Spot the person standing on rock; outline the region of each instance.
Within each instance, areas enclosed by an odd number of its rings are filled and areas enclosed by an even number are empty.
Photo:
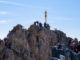
[[[38,26],[39,24],[39,22],[37,21],[33,23],[35,24],[33,25]]]
[[[42,28],[42,23],[39,23],[39,27]]]
[[[58,42],[58,49],[62,49],[60,48],[62,47],[60,42]]]
[[[7,38],[4,38],[5,46],[8,46],[8,42]]]
[[[49,24],[45,23],[44,22],[44,26],[46,29],[50,29],[50,28]]]
[[[5,42],[5,46],[11,49],[12,44],[11,43],[10,41],[9,43],[7,38],[5,38],[4,41]]]
[[[12,49],[11,48],[12,44],[11,42],[8,42],[8,48]]]
[[[76,47],[77,45],[74,39],[71,44],[70,43],[71,48],[75,53],[76,51]]]
[[[77,47],[78,52],[80,53],[80,40]]]
[[[39,31],[41,31],[42,27],[42,23],[39,23]]]

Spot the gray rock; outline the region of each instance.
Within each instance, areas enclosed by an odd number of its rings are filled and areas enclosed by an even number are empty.
[[[57,30],[48,30],[43,27],[39,28],[38,26],[32,25],[30,27],[27,31],[27,29],[23,29],[21,25],[18,24],[16,27],[14,27],[12,31],[11,30],[7,36],[8,42],[11,42],[12,44],[11,49],[9,49],[3,45],[5,44],[3,42],[2,50],[0,50],[0,53],[1,51],[3,55],[0,54],[0,60],[51,60],[52,56],[52,52],[50,47],[53,46],[54,46],[59,42],[63,43],[61,44],[66,44],[67,45],[69,40],[67,36],[66,38],[66,34],[61,31]]]

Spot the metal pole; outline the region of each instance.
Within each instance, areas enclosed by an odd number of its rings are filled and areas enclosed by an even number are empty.
[[[45,23],[47,23],[47,11],[45,11]]]

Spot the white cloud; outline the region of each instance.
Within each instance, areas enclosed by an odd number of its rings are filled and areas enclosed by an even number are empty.
[[[24,6],[24,4],[14,2],[4,1],[0,1],[1,4],[8,4],[20,6]]]
[[[0,12],[0,15],[7,15],[9,13],[7,12]]]
[[[41,9],[43,8],[39,6],[27,5],[20,3],[7,1],[0,1],[0,4],[6,4],[13,5],[26,7],[31,8],[41,8]]]
[[[5,20],[0,20],[0,23],[7,23],[9,21]]]
[[[42,7],[38,6],[28,5],[21,3],[14,2],[8,1],[0,1],[0,5],[1,4],[13,5],[25,7],[30,8],[37,8],[40,9],[38,8],[43,9]]]

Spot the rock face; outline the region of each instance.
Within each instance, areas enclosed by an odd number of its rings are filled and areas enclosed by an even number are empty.
[[[57,41],[61,43],[62,44],[68,44],[68,40],[69,41],[67,38],[69,37],[66,37],[66,34],[59,30],[55,30],[54,32],[56,33],[57,37]]]
[[[11,30],[7,36],[8,42],[12,43],[11,49],[7,48],[4,44],[4,41],[3,44],[0,45],[2,48],[2,50],[0,47],[0,60],[51,60],[52,54],[51,48],[49,47],[54,46],[59,42],[62,42],[60,43],[68,45],[68,43],[70,39],[67,37],[66,38],[66,34],[61,31],[57,30],[54,30],[54,31],[46,29],[46,28],[33,25],[31,25],[31,27],[27,30],[28,29],[23,29],[23,27],[22,26],[18,24],[16,27],[14,27],[12,31]]]

